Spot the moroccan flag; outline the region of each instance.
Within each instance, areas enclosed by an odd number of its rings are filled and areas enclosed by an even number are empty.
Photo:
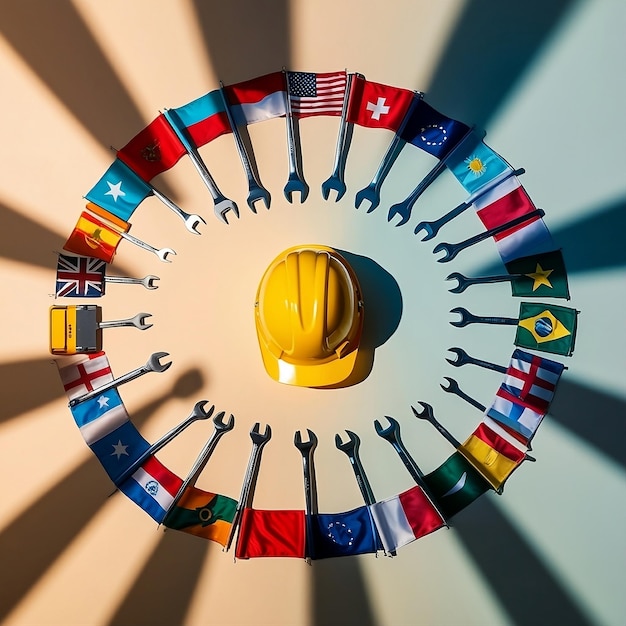
[[[244,508],[236,548],[236,558],[245,559],[263,557],[288,557],[305,558],[305,513],[301,510],[257,510],[250,508]]]
[[[103,351],[82,356],[74,360],[70,364],[59,368],[59,374],[69,400],[79,397],[113,380],[112,372],[106,355]]]
[[[117,158],[109,167],[93,188],[84,197],[91,202],[105,209],[122,220],[128,221],[133,212],[145,198],[152,194],[152,188],[138,176],[126,165]]]
[[[224,93],[229,105],[230,110],[236,125],[247,125],[286,115],[286,80],[283,72],[279,71],[235,84],[223,87]]]
[[[129,478],[117,487],[121,491],[154,519],[158,523],[162,522],[168,509],[171,505],[175,496],[183,481],[176,475],[158,461],[155,456],[150,456],[142,466]]]
[[[460,143],[454,151],[450,152],[446,161],[446,165],[465,189],[471,194],[476,193],[479,189],[505,172],[514,170],[505,160],[482,141],[477,134],[472,132]]]
[[[445,521],[420,487],[416,485],[411,489],[389,499],[378,502],[371,506],[371,511],[384,547],[387,552],[394,552],[398,548],[432,532],[445,525]]]
[[[88,204],[89,211],[82,211],[75,227],[63,247],[67,251],[86,256],[95,257],[108,263],[112,263],[118,245],[121,239],[120,231],[125,232],[129,230],[130,224],[120,219],[101,208]]]
[[[170,109],[170,113],[174,113],[186,129],[196,147],[200,147],[212,141],[223,134],[231,131],[223,99],[220,90],[214,90],[181,107]]]
[[[468,506],[480,496],[490,489],[490,485],[483,477],[460,452],[454,452],[442,465],[424,477],[425,481],[444,515],[449,518]]]
[[[384,548],[375,526],[371,511],[366,505],[347,512],[316,514],[312,515],[311,523],[313,535],[310,539],[311,558],[315,560],[327,558],[363,554],[374,553]]]
[[[500,427],[492,422],[489,426],[483,421],[464,443],[457,449],[490,484],[496,491],[501,492],[505,481],[524,459],[526,452],[526,448]]]
[[[511,281],[512,296],[520,297],[546,297],[570,299],[567,274],[561,250],[554,250],[549,252],[522,257],[506,263],[507,272],[512,275],[520,275]]]
[[[57,263],[56,286],[56,297],[100,297],[104,295],[106,263],[102,260],[97,258],[64,254],[59,254]]]
[[[384,128],[394,131],[398,131],[415,96],[414,92],[407,90],[365,80],[361,75],[354,75],[352,82],[347,117],[347,121],[371,128]]]
[[[161,113],[154,120],[134,137],[117,153],[117,157],[135,172],[143,181],[149,181],[156,176],[172,167],[186,154],[186,150]]]
[[[416,96],[413,104],[409,109],[399,133],[400,137],[406,141],[438,158],[442,159],[460,142],[470,129],[467,125],[441,114],[423,100]]]
[[[189,485],[175,507],[168,514],[162,523],[169,528],[179,530],[193,535],[214,541],[224,546],[226,545],[237,506],[237,501],[224,495],[210,493]]]
[[[347,81],[346,71],[328,73],[290,72],[286,74],[292,116],[299,118],[322,115],[341,116]]]
[[[577,311],[571,308],[555,305],[536,304],[523,301],[520,305],[519,320],[515,340],[515,345],[540,351],[570,356],[573,352],[577,325]]]
[[[91,444],[90,447],[113,482],[117,484],[122,473],[128,469],[150,446],[131,422],[127,420],[109,433]]]
[[[113,388],[93,398],[70,408],[76,424],[79,428],[85,442],[90,446],[115,430],[129,420],[129,416],[116,388]]]

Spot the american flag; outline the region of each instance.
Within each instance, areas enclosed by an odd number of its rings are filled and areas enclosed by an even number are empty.
[[[346,71],[329,73],[287,72],[287,81],[292,115],[296,117],[323,115],[337,116],[341,115],[346,87]]]
[[[57,268],[56,297],[101,297],[104,293],[105,273],[106,265],[105,261],[95,258],[71,255],[59,254]]]

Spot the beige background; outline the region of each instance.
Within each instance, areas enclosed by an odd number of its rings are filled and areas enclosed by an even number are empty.
[[[2,82],[0,181],[2,299],[0,465],[4,486],[0,511],[0,617],[8,624],[493,624],[624,624],[624,387],[624,160],[623,4],[617,0],[509,3],[444,1],[343,2],[269,0],[265,1],[0,1],[0,75]],[[401,550],[397,558],[354,557],[313,563],[282,559],[236,562],[218,546],[180,533],[159,531],[149,517],[118,493],[110,498],[111,484],[74,427],[48,347],[48,309],[53,301],[56,256],[83,207],[83,197],[114,158],[108,146],[121,146],[162,109],[181,105],[224,83],[246,79],[284,67],[308,71],[357,70],[373,81],[425,91],[428,101],[443,112],[488,130],[487,142],[515,166],[527,168],[523,181],[564,251],[570,273],[571,305],[581,310],[579,338],[552,410],[533,443],[537,464],[526,464],[508,484],[503,498],[490,494],[458,516],[452,525]],[[320,440],[316,458],[320,511],[344,511],[362,503],[346,458],[334,447],[334,434],[348,428],[360,434],[362,459],[377,498],[386,498],[411,487],[411,480],[390,447],[375,435],[372,420],[391,414],[401,422],[404,442],[426,472],[448,457],[452,449],[436,432],[413,418],[409,407],[420,399],[434,405],[439,419],[461,440],[473,429],[481,414],[438,386],[449,375],[482,404],[490,402],[501,376],[478,368],[452,369],[444,360],[453,344],[478,357],[506,364],[513,349],[511,328],[449,326],[449,308],[461,305],[478,314],[516,316],[519,304],[505,284],[472,288],[459,297],[447,292],[446,274],[500,271],[495,247],[487,241],[448,264],[436,264],[431,242],[421,243],[412,231],[418,220],[437,218],[465,198],[447,173],[419,200],[410,224],[398,229],[387,223],[387,207],[405,197],[433,164],[424,154],[407,146],[384,186],[381,206],[371,214],[353,208],[354,193],[369,183],[392,134],[356,127],[346,170],[347,195],[339,203],[323,201],[318,188],[332,170],[338,120],[306,119],[301,125],[304,171],[312,191],[305,205],[287,203],[281,193],[288,173],[284,120],[274,120],[249,128],[261,178],[272,194],[271,210],[248,211],[245,180],[232,138],[223,136],[201,151],[221,189],[239,203],[240,218],[226,226],[215,220],[210,197],[187,158],[153,182],[187,211],[206,217],[201,238],[189,234],[175,215],[151,197],[132,215],[133,234],[157,247],[173,247],[178,253],[170,265],[123,241],[111,271],[128,276],[159,275],[159,290],[110,284],[102,304],[105,320],[152,312],[151,330],[117,329],[105,331],[105,348],[117,376],[141,364],[154,351],[169,351],[175,365],[164,375],[151,374],[122,388],[122,396],[135,424],[151,442],[185,417],[199,398],[236,416],[236,430],[223,439],[198,485],[237,498],[250,449],[248,430],[255,421],[271,424],[274,435],[265,450],[254,503],[259,508],[304,508],[301,462],[292,442],[295,429],[312,428]],[[277,385],[263,371],[253,323],[253,297],[264,268],[283,248],[309,242],[332,245],[362,258],[372,372],[362,383],[342,390],[310,390]],[[158,455],[170,469],[184,477],[210,432],[210,424],[197,424]],[[446,227],[438,241],[459,241],[480,231],[478,220],[469,212]]]

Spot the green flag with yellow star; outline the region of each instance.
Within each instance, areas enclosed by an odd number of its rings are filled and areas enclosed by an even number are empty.
[[[554,353],[566,356],[570,356],[573,352],[576,332],[578,311],[574,309],[557,305],[548,305],[541,303],[521,302],[519,318],[515,340],[515,345],[540,351]]]
[[[556,250],[550,252],[523,257],[509,262],[505,264],[508,273],[512,276],[511,287],[513,296],[522,297],[545,297],[570,299],[566,270],[561,250]]]

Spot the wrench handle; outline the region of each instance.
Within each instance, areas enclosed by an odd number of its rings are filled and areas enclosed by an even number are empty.
[[[455,246],[459,249],[463,249],[501,233],[513,227],[520,225],[537,217],[542,218],[546,213],[541,209],[537,209],[533,211],[513,219],[508,222],[483,232],[460,243]]]
[[[467,362],[468,364],[472,364],[482,368],[492,370],[504,374],[507,372],[507,368],[498,364],[487,361],[476,359],[472,357],[468,357]]]
[[[340,126],[337,140],[334,163],[333,170],[333,175],[342,178],[341,174],[345,168],[346,152],[346,146],[348,134],[348,129],[352,124],[347,121],[347,118],[351,89],[354,74],[347,74],[346,79],[346,84],[340,121]]]
[[[396,442],[391,442],[398,455],[411,476],[418,485],[423,486],[424,482],[423,480],[424,474],[401,442],[395,441]]]
[[[357,483],[366,505],[373,505],[376,501],[376,500],[364,470],[359,458],[356,456],[350,458],[350,459]]]
[[[72,408],[83,402],[90,400],[103,393],[113,388],[133,380],[150,371],[146,366],[142,366],[106,383],[103,385],[69,401],[68,406]]]
[[[152,191],[154,196],[166,206],[184,220],[190,216],[181,209],[168,197],[157,189],[152,186]]]
[[[462,444],[439,422],[433,417],[426,416],[425,419],[431,423],[437,430],[454,448],[458,449]]]
[[[468,323],[482,323],[486,324],[509,325],[517,325],[519,321],[518,318],[514,318],[491,316],[475,316],[475,319]]]

